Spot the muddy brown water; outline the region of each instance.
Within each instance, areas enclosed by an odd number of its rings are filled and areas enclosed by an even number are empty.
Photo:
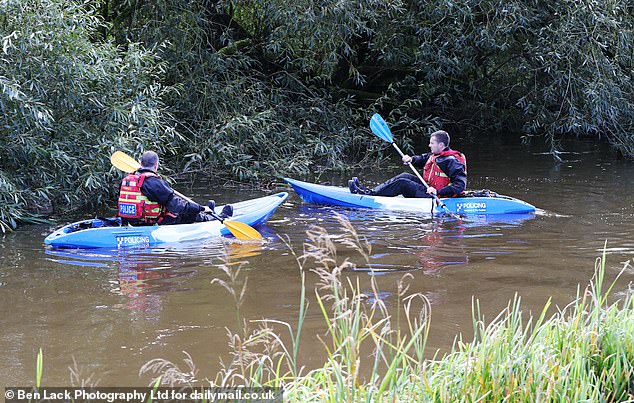
[[[536,215],[499,221],[476,218],[458,221],[412,214],[305,205],[289,188],[290,198],[260,230],[267,239],[263,245],[239,244],[228,239],[167,246],[138,252],[47,250],[42,241],[56,226],[28,226],[0,238],[0,379],[5,386],[34,385],[37,350],[44,351],[43,383],[48,386],[70,386],[70,368],[99,386],[147,386],[150,377],[139,375],[139,369],[150,360],[163,357],[184,367],[185,351],[193,357],[199,379],[214,378],[221,361],[229,361],[226,329],[238,330],[236,309],[232,296],[212,279],[228,279],[221,266],[240,271],[236,284],[240,288],[248,277],[246,295],[239,314],[248,320],[270,318],[295,323],[299,309],[301,279],[295,259],[279,236],[286,237],[296,252],[301,253],[308,227],[318,224],[336,237],[338,261],[348,258],[359,266],[344,275],[359,278],[362,289],[370,291],[368,266],[362,257],[339,243],[343,230],[332,213],[344,214],[371,245],[370,265],[381,272],[376,275],[382,298],[389,307],[396,304],[397,283],[404,273],[411,273],[410,291],[426,294],[432,305],[432,324],[427,353],[449,351],[455,337],[462,332],[468,341],[472,330],[471,301],[478,298],[485,317],[491,320],[517,292],[526,311],[539,311],[550,297],[555,305],[564,306],[576,296],[578,285],[585,287],[593,273],[595,259],[600,256],[607,240],[607,277],[610,281],[630,261],[614,292],[615,298],[628,292],[628,283],[634,279],[634,163],[612,159],[608,151],[591,143],[575,141],[566,147],[575,154],[563,154],[566,161],[559,163],[538,152],[511,145],[497,146],[495,151],[476,145],[461,147],[469,156],[470,189],[486,188],[527,201],[541,208]],[[324,351],[316,336],[324,336],[325,327],[313,295],[317,276],[306,274],[310,305],[303,331],[300,361],[308,367],[320,365]],[[198,200],[216,199],[220,203],[265,195],[265,191],[209,191],[203,182],[184,190]],[[350,172],[373,184],[403,170],[395,164],[383,170]],[[348,176],[323,176],[318,180],[343,185]]]

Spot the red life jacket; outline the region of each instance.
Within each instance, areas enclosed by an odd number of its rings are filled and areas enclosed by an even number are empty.
[[[118,202],[118,216],[123,218],[132,219],[138,219],[150,224],[160,223],[164,215],[164,207],[158,203],[150,200],[141,192],[141,188],[146,177],[155,177],[160,178],[160,176],[152,172],[147,172],[139,173],[135,172],[127,175],[123,180],[120,188],[120,192]]]
[[[466,174],[467,168],[466,157],[458,151],[454,150],[445,150],[438,154],[434,154],[429,157],[424,167],[423,176],[428,185],[438,190],[439,190],[450,184],[450,179],[446,173],[444,173],[436,163],[436,159],[440,157],[451,156],[455,157],[460,162],[464,165]]]

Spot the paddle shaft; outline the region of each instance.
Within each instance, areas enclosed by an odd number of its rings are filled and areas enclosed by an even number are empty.
[[[226,220],[218,215],[212,210],[209,214],[215,219],[219,221],[226,226],[229,231],[237,238],[241,240],[262,239],[262,235],[256,230],[249,225],[238,221]],[[116,151],[111,157],[111,161],[114,166],[125,172],[134,172],[140,168],[139,162],[121,151]],[[174,194],[179,197],[188,202],[195,203],[192,199],[174,190]]]
[[[402,158],[406,156],[395,143],[391,132],[385,120],[378,114],[374,114],[371,119],[370,123],[370,127],[373,133],[383,140],[388,142],[393,145]],[[432,194],[433,197],[440,206],[444,209],[446,213],[456,218],[460,218],[456,214],[452,213],[440,199],[436,194]],[[430,186],[428,185],[415,167],[409,161],[408,165],[427,189]]]
[[[413,166],[411,162],[410,161],[407,165],[409,166],[419,179],[426,188],[430,187],[429,186],[420,174],[417,169]],[[431,194],[434,198],[439,204],[443,209],[447,210],[446,206],[440,199],[436,194]],[[405,155],[396,144],[396,143],[393,142],[391,143],[401,156],[403,158]]]
[[[262,235],[256,230],[247,224],[237,221],[226,221],[212,210],[205,214],[208,214],[225,225],[234,236],[239,239],[244,240],[261,239]],[[175,190],[174,189],[174,194],[179,197],[189,202],[196,203],[192,199],[186,196]]]

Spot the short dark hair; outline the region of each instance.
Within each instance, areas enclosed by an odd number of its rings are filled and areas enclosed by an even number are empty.
[[[159,160],[158,154],[156,152],[152,151],[147,151],[145,152],[144,152],[141,158],[141,166],[144,168],[150,168],[157,164]]]
[[[446,131],[440,130],[433,133],[432,133],[431,137],[435,137],[438,142],[442,143],[447,147],[448,147],[450,142],[450,137],[449,135]]]

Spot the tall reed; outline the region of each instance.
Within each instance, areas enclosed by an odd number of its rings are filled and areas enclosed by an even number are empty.
[[[335,236],[318,227],[310,228],[302,256],[296,256],[302,281],[302,291],[297,326],[277,320],[258,320],[259,329],[243,333],[244,338],[232,336],[232,359],[211,384],[218,386],[275,386],[284,388],[286,400],[330,402],[354,401],[516,402],[559,401],[617,402],[634,400],[634,300],[630,289],[618,302],[608,302],[618,277],[631,265],[626,264],[613,282],[605,288],[606,252],[595,263],[595,274],[586,288],[578,288],[576,300],[553,313],[549,300],[537,317],[523,310],[520,296],[516,295],[499,315],[487,324],[481,316],[479,300],[473,302],[474,339],[468,342],[458,335],[452,351],[439,359],[425,359],[424,355],[431,314],[429,301],[420,293],[408,294],[407,280],[412,276],[408,273],[399,280],[396,308],[389,310],[381,298],[375,276],[370,276],[370,292],[363,292],[359,279],[352,270],[356,266],[347,258],[338,257],[338,245],[357,251],[369,265],[370,245],[358,237],[356,231],[344,217],[338,216],[344,234]],[[317,337],[324,350],[324,362],[316,368],[308,369],[300,363],[299,350],[304,319],[309,308],[306,296],[306,268],[309,264],[318,280],[315,287],[315,299],[327,331]],[[281,324],[286,330],[287,336],[274,329]]]
[[[444,401],[519,401],[623,401],[633,399],[632,379],[634,364],[634,302],[630,293],[621,301],[608,306],[607,299],[615,283],[604,292],[603,283],[605,276],[605,253],[596,262],[594,278],[585,289],[579,289],[575,301],[545,320],[550,303],[546,305],[537,319],[521,310],[519,295],[515,297],[498,317],[486,326],[479,313],[479,303],[474,304],[474,340],[470,343],[458,342],[452,352],[439,361],[426,362],[422,373],[420,394],[425,400]]]

